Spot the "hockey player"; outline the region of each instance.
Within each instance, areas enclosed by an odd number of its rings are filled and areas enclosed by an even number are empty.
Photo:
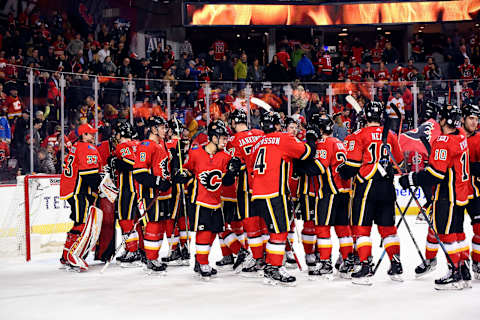
[[[365,104],[364,110],[367,123],[366,127],[355,132],[353,140],[349,141],[351,145],[347,152],[347,158],[344,164],[339,166],[338,170],[342,178],[346,180],[356,175],[357,181],[355,187],[351,216],[352,232],[356,237],[356,245],[361,263],[361,267],[356,271],[352,273],[352,282],[356,284],[371,284],[370,277],[372,273],[371,260],[372,243],[370,237],[372,222],[376,223],[386,251],[391,261],[391,266],[388,273],[393,280],[401,281],[400,276],[403,272],[400,260],[400,243],[395,224],[395,207],[396,195],[393,183],[394,171],[386,148],[390,148],[391,152],[399,164],[403,163],[403,155],[398,144],[396,136],[380,125],[381,116],[384,111],[382,103],[372,101]]]
[[[290,159],[298,159],[305,160],[313,155],[315,150],[314,142],[310,141],[306,145],[286,132],[278,132],[281,130],[280,117],[274,113],[265,113],[261,119],[261,128],[266,134],[258,140],[251,151],[250,165],[253,169],[253,180],[252,197],[255,212],[263,214],[270,236],[266,248],[267,255],[264,273],[264,283],[272,284],[295,285],[296,278],[287,273],[282,266],[288,232],[290,228],[290,219],[287,201],[288,193],[288,177],[287,164]]]
[[[468,105],[463,107],[463,127],[467,134],[470,154],[471,172],[471,179],[473,190],[473,199],[471,199],[467,207],[467,211],[470,216],[473,229],[472,250],[472,269],[475,279],[480,280],[480,177],[480,146],[480,135],[477,130],[480,114],[480,108],[476,105]]]
[[[228,137],[228,131],[222,121],[212,121],[208,127],[208,134],[209,140],[208,144],[203,147],[196,146],[191,149],[184,167],[185,171],[176,174],[175,181],[181,183],[187,181],[192,174],[195,178],[191,201],[195,206],[195,212],[193,221],[192,229],[196,234],[196,265],[194,270],[199,273],[202,278],[207,280],[218,272],[209,265],[208,259],[211,246],[217,234],[223,231],[224,225],[224,221],[221,210],[221,185],[232,185],[240,169],[241,161],[237,158],[232,158],[229,153],[224,151]]]
[[[344,278],[349,278],[353,268],[353,242],[349,225],[348,208],[349,199],[350,181],[342,179],[337,170],[340,165],[346,160],[346,150],[342,142],[338,139],[332,136],[333,130],[333,121],[328,115],[317,119],[321,134],[321,138],[317,143],[316,159],[320,161],[324,168],[324,173],[321,177],[322,180],[319,192],[321,195],[320,200],[316,202],[315,219],[315,230],[317,238],[317,248],[320,260],[316,267],[309,275],[320,276],[331,275],[333,271],[331,260],[332,243],[330,233],[331,226],[334,226],[338,238],[340,243],[340,252],[343,263],[339,269],[340,276]]]
[[[432,209],[432,216],[434,228],[444,245],[451,260],[454,265],[450,265],[447,275],[435,281],[435,288],[440,290],[453,289],[459,290],[463,288],[462,275],[467,276],[468,266],[461,261],[461,249],[459,244],[462,240],[458,234],[463,232],[463,219],[465,207],[468,203],[472,192],[470,176],[469,151],[466,132],[460,127],[462,113],[458,107],[450,105],[445,105],[440,112],[440,123],[442,134],[433,142],[428,166],[423,170],[402,176],[399,181],[402,188],[407,189],[413,186],[421,186],[424,190],[435,187]],[[427,254],[427,265],[421,265],[428,270],[433,261]]]
[[[177,183],[172,186],[170,204],[171,214],[168,220],[166,220],[166,234],[169,244],[169,250],[170,254],[166,257],[162,257],[162,262],[169,264],[185,265],[189,266],[190,255],[188,247],[186,215],[184,211],[183,200],[184,194],[182,194],[183,186]],[[186,145],[185,141],[181,140],[182,133],[184,129],[183,123],[175,118],[168,122],[170,137],[166,144],[170,153],[171,163],[171,172],[176,172],[180,166],[180,161],[184,162],[186,155],[184,149]],[[179,151],[182,154],[179,156]]]
[[[158,201],[159,192],[164,192],[170,189],[171,185],[168,167],[169,156],[164,144],[164,140],[167,128],[167,121],[160,117],[151,117],[148,122],[148,139],[144,140],[138,145],[133,172],[134,178],[139,184],[139,201],[146,211],[147,223],[145,229],[144,246],[147,262],[146,266],[149,273],[154,272],[158,272],[163,273],[166,269],[166,264],[162,263],[158,261],[158,253],[161,247],[165,230],[165,220],[168,216],[169,211],[168,200]]]
[[[136,183],[133,177],[133,171],[135,163],[135,155],[137,144],[132,138],[134,133],[129,122],[118,122],[114,128],[115,138],[117,142],[114,154],[110,161],[110,167],[118,172],[118,185],[119,193],[117,203],[117,210],[119,222],[123,235],[127,237],[125,250],[126,254],[116,259],[125,267],[134,266],[139,266],[142,256],[139,250],[139,234],[136,230],[132,232],[137,215],[137,202]]]
[[[88,270],[88,265],[84,260],[90,249],[97,242],[100,226],[96,224],[102,220],[97,220],[95,209],[91,209],[95,204],[97,197],[96,193],[101,182],[100,169],[100,156],[94,145],[94,135],[97,130],[86,124],[81,124],[78,129],[80,140],[74,144],[65,160],[61,177],[60,190],[60,196],[62,200],[67,200],[71,209],[70,219],[74,221],[73,227],[67,234],[67,238],[64,245],[63,254],[60,260],[61,263],[79,271],[84,271]]]
[[[245,265],[242,269],[242,276],[251,277],[258,276],[257,271],[264,267],[264,238],[263,231],[264,221],[262,221],[261,214],[252,210],[251,203],[251,194],[253,166],[250,160],[252,146],[264,135],[262,131],[255,129],[249,130],[247,124],[247,114],[241,110],[234,110],[230,116],[230,121],[231,127],[235,132],[233,139],[228,143],[227,147],[234,156],[240,158],[243,164],[238,180],[237,191],[237,203],[240,219],[243,219],[243,230],[246,231],[248,244],[252,253],[253,259],[246,260]],[[235,223],[231,227],[239,232],[240,227]]]

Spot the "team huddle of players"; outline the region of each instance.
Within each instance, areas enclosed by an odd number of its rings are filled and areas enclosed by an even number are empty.
[[[115,212],[124,237],[125,253],[116,259],[123,267],[144,266],[149,273],[164,273],[168,265],[190,265],[189,232],[195,232],[195,272],[204,280],[218,274],[209,264],[209,251],[218,235],[223,257],[216,265],[221,268],[229,267],[244,277],[262,277],[267,284],[294,285],[297,279],[287,272],[287,268],[296,268],[298,260],[292,249],[296,218],[303,220],[302,240],[309,278],[332,277],[336,267],[338,276],[359,284],[370,284],[373,274],[371,228],[375,221],[391,263],[388,273],[392,280],[401,281],[400,241],[395,224],[396,194],[393,181],[403,163],[403,156],[396,134],[381,125],[385,109],[382,103],[372,101],[365,104],[359,116],[363,127],[347,137],[343,142],[332,136],[333,122],[328,115],[314,114],[308,122],[305,142],[296,138],[298,125],[294,119],[287,117],[283,123],[277,113],[263,112],[260,123],[261,130],[248,128],[246,112],[237,109],[229,115],[229,125],[217,120],[208,125],[206,142],[201,143],[199,137],[190,142],[182,137],[183,127],[180,121],[153,117],[147,123],[146,141],[136,141],[132,127],[126,122],[117,124],[110,142],[112,152],[103,171],[107,171],[114,179],[119,194],[115,202]],[[441,243],[449,257],[449,273],[435,282],[436,289],[460,289],[470,286],[470,254],[463,227],[465,207],[471,216],[474,233],[472,255],[474,276],[480,278],[480,181],[480,148],[468,148],[480,141],[476,131],[480,109],[475,105],[463,106],[463,113],[457,106],[445,105],[439,111],[439,123],[443,133],[432,144],[428,165],[421,171],[400,176],[399,183],[405,189],[421,187],[428,196],[432,223],[427,240],[426,258],[415,271],[420,276],[432,271],[436,264],[435,256]],[[72,147],[66,159],[62,176],[61,197],[70,203],[74,227],[68,232],[61,263],[73,269],[87,270],[86,255],[98,239],[99,216],[95,208],[97,196],[105,197],[106,188],[102,171],[102,157],[92,143],[95,129],[83,124],[79,129],[80,140]],[[333,267],[332,256],[331,226],[339,239],[339,258]],[[169,254],[159,260],[159,252],[164,238],[168,240]]]

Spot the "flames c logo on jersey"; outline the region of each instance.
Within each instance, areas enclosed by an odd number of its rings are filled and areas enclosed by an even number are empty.
[[[168,168],[168,157],[165,157],[160,163],[160,167],[162,176],[166,178],[168,178],[170,176]]]
[[[222,173],[220,170],[216,169],[216,170],[207,171],[203,171],[203,172],[199,174],[199,179],[201,184],[209,191],[215,191],[219,189],[222,183]]]

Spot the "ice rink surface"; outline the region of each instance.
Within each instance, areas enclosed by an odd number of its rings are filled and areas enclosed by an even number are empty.
[[[18,258],[0,258],[0,319],[62,319],[66,320],[81,319],[180,319],[243,319],[286,319],[290,320],[307,319],[455,319],[480,319],[480,281],[472,281],[473,288],[460,291],[435,291],[432,280],[445,274],[447,268],[443,253],[439,252],[439,261],[437,270],[421,279],[414,279],[414,269],[421,261],[404,225],[398,229],[401,240],[401,258],[404,270],[404,283],[392,282],[387,275],[389,263],[385,257],[379,270],[372,280],[374,284],[370,286],[353,285],[350,281],[342,279],[309,281],[305,270],[303,250],[296,239],[295,247],[304,268],[303,272],[296,270],[297,286],[291,288],[264,286],[262,279],[244,279],[230,271],[220,270],[218,277],[208,282],[198,280],[193,273],[193,262],[191,267],[169,267],[167,276],[146,276],[142,268],[126,269],[113,264],[101,275],[100,270],[104,264],[93,264],[88,272],[80,274],[59,269],[58,257],[61,253],[50,253],[35,255],[29,264]],[[414,217],[407,218],[423,253],[427,228],[427,224],[415,224]],[[374,245],[374,263],[381,254],[378,234],[375,227],[372,238]],[[216,240],[210,256],[211,266],[222,256]],[[333,261],[337,259],[338,243],[334,235]],[[467,239],[471,239],[471,228],[466,217]],[[165,240],[160,256],[168,254]]]

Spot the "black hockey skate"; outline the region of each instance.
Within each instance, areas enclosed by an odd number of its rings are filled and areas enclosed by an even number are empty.
[[[314,254],[307,254],[306,256],[305,254],[305,259],[309,275],[314,275],[309,273],[312,272],[318,268],[317,263],[317,256]]]
[[[177,248],[175,250],[171,251],[169,255],[166,257],[162,257],[162,262],[167,264],[168,265],[176,265],[178,266],[183,264],[183,263],[181,259],[181,252],[180,247],[177,246]]]
[[[130,251],[125,250],[122,255],[121,255],[117,257],[116,256],[116,261],[120,263],[124,261],[125,258],[129,252]]]
[[[260,259],[250,259],[250,261],[246,261],[246,262],[243,267],[240,274],[242,277],[251,278],[255,278],[264,276],[263,272],[266,264],[263,258],[258,258]]]
[[[287,251],[285,254],[285,267],[288,269],[295,269],[298,267],[292,251]]]
[[[292,286],[296,286],[296,278],[287,273],[286,268],[277,266],[266,265],[264,271],[264,283],[271,285]]]
[[[462,290],[463,288],[463,283],[462,276],[459,269],[457,268],[453,269],[452,265],[448,265],[448,272],[444,277],[435,280],[435,286],[434,286],[436,290]]]
[[[472,277],[470,271],[470,261],[468,260],[464,261],[462,261],[459,266],[460,272],[463,282],[463,288],[472,288],[471,283]]]
[[[308,272],[310,279],[318,279],[322,278],[327,279],[333,279],[333,269],[332,265],[331,260],[320,260],[316,265],[314,269],[310,270]]]
[[[480,263],[473,261],[472,264],[472,270],[474,277],[475,280],[480,280]]]
[[[229,256],[225,256],[220,260],[215,263],[218,267],[225,267],[230,265],[234,265],[234,259],[233,255],[227,255]]]
[[[342,262],[338,269],[338,273],[340,277],[340,278],[347,279],[351,279],[351,275],[354,270],[355,267],[354,262],[354,256],[351,252],[346,259]]]
[[[372,266],[372,262],[371,264],[372,257],[369,257],[368,260],[364,261],[360,263],[359,267],[356,267],[356,270],[352,273],[351,278],[352,276],[352,283],[362,285],[372,285],[371,280],[371,276],[373,275]]]
[[[181,249],[181,256],[182,264],[185,266],[189,266],[190,264],[190,254],[187,245],[184,245]]]
[[[254,261],[251,253],[247,250],[243,248],[241,248],[238,254],[237,258],[233,264],[233,270],[237,273],[241,271],[240,265],[241,267],[244,263],[249,261],[250,260]]]
[[[401,275],[403,274],[403,270],[399,255],[395,254],[392,258],[391,262],[391,266],[387,273],[393,281],[403,282],[403,279]]]
[[[423,261],[419,266],[416,267],[415,272],[415,277],[418,278],[422,277],[427,274],[431,272],[436,269],[437,261],[436,257],[432,259],[427,259],[426,261],[426,265]]]
[[[342,255],[339,255],[336,261],[334,266],[336,270],[339,270],[341,265],[343,262],[343,260]]]
[[[164,275],[166,274],[166,270],[167,266],[166,264],[161,262],[157,260],[147,260],[146,269],[147,274]]]
[[[213,277],[217,275],[217,271],[208,264],[202,265],[199,264],[199,274],[201,279],[205,281],[208,281]]]
[[[120,266],[126,268],[131,268],[138,267],[142,266],[142,256],[140,252],[138,251],[134,251],[136,252],[127,252],[127,253],[120,263]]]
[[[195,257],[194,272],[199,274],[200,276],[201,266],[196,259]],[[211,276],[216,276],[217,274],[217,270],[213,268],[211,268]]]

